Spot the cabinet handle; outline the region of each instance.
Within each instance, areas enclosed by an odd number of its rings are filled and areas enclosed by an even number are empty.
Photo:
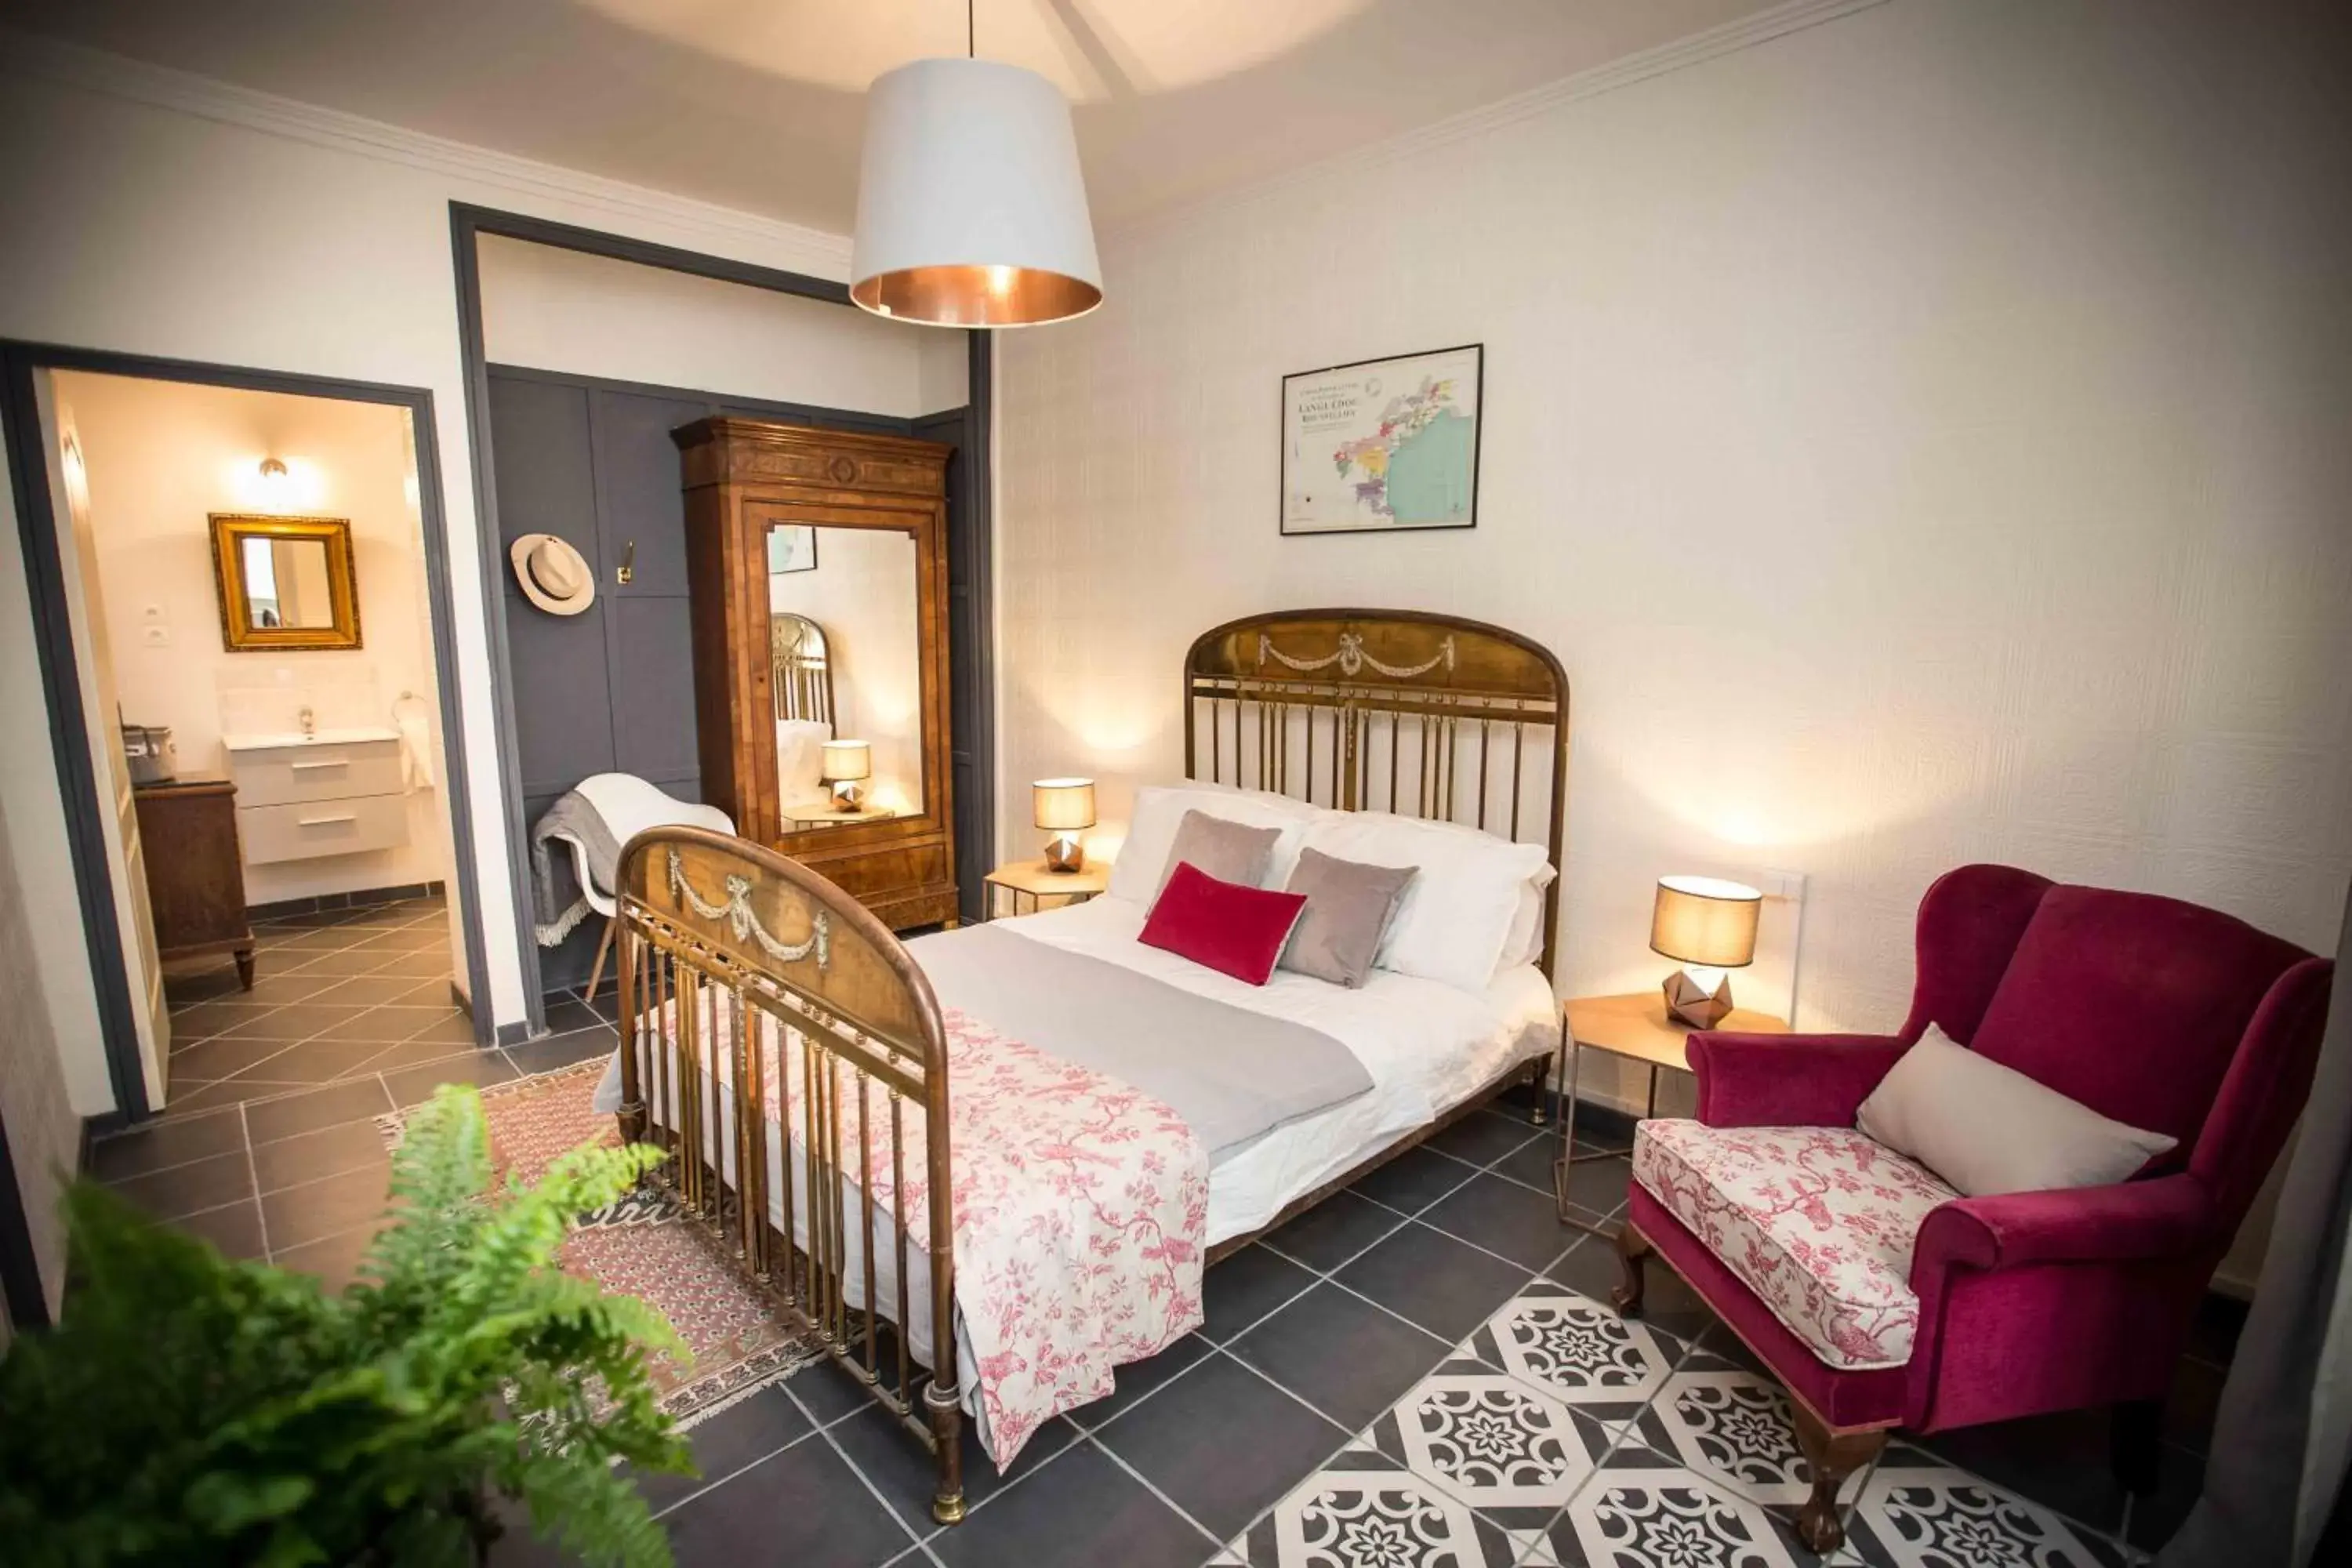
[[[336,816],[301,818],[298,819],[298,826],[304,827],[353,823],[357,820],[356,814],[345,814]]]
[[[289,764],[291,771],[303,771],[348,767],[348,759],[331,760],[310,762],[299,762]]]
[[[626,542],[623,561],[616,570],[616,581],[623,585],[628,584],[633,581],[634,568],[635,541],[631,539]]]

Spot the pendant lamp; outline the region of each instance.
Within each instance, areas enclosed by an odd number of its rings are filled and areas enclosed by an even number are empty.
[[[1083,315],[1101,301],[1100,273],[1067,101],[1049,80],[1025,68],[975,58],[919,59],[879,77],[869,89],[850,287],[856,305],[890,319],[951,327],[990,328],[1041,324]]]

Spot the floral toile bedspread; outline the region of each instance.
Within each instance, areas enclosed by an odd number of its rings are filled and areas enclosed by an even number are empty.
[[[1154,1354],[1201,1324],[1210,1168],[1207,1152],[1176,1110],[1102,1072],[1059,1059],[950,1009],[944,1013],[950,1060],[956,1303],[974,1382],[982,1445],[1001,1470],[1052,1416],[1112,1393],[1114,1367]],[[877,1250],[885,1253],[895,1178],[887,1099],[877,1084],[867,1088],[872,1126],[861,1136],[857,1077],[838,1062],[840,1169],[853,1179],[864,1148],[865,1190],[877,1213]],[[903,1101],[905,1223],[910,1249],[920,1251],[929,1240],[929,1184],[923,1159],[925,1112]],[[798,1032],[788,1032],[782,1080],[792,1087],[789,1121],[795,1172],[806,1136],[803,1049]],[[769,1121],[781,1121],[772,1022],[761,1077]],[[719,1080],[731,1086],[732,1035],[720,1017]],[[844,1220],[853,1246],[862,1244],[855,1194],[844,1195]],[[932,1327],[935,1362],[954,1355],[953,1339]]]

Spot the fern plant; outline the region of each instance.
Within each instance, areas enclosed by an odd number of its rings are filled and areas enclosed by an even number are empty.
[[[638,1568],[669,1562],[667,1541],[615,1460],[644,1469],[688,1471],[687,1450],[656,1403],[648,1358],[685,1348],[657,1311],[561,1272],[554,1256],[575,1216],[617,1200],[660,1155],[649,1147],[578,1149],[558,1159],[536,1184],[496,1183],[481,1102],[472,1089],[446,1087],[414,1114],[392,1167],[393,1222],[377,1236],[351,1289],[331,1295],[311,1277],[224,1258],[209,1246],[150,1222],[103,1189],[83,1183],[68,1194],[77,1282],[57,1329],[17,1338],[0,1373],[0,1554],[24,1563],[460,1563],[481,1561],[506,1519],[517,1516],[588,1563]]]

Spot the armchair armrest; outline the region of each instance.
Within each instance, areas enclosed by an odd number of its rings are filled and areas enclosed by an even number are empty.
[[[1687,1038],[1685,1058],[1697,1081],[1697,1120],[1710,1126],[1852,1126],[1857,1110],[1910,1043],[1895,1037],[1848,1035],[1769,1035],[1696,1031]]]
[[[2181,1173],[2155,1179],[2088,1188],[2021,1193],[1959,1199],[1932,1210],[1920,1229],[1914,1254],[1913,1279],[1957,1266],[1988,1270],[2034,1263],[2155,1260],[2192,1256],[2216,1240],[2217,1215],[2207,1187],[2193,1175]]]

